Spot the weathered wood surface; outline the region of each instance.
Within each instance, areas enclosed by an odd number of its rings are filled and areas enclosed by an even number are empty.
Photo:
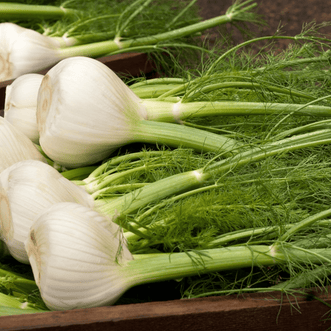
[[[278,292],[274,292],[267,294],[246,294],[242,296],[233,295],[229,296],[179,300],[115,306],[36,314],[18,315],[0,317],[0,330],[12,330],[23,331],[27,330],[50,331],[81,331],[85,330],[102,331],[106,330],[117,331],[124,331],[128,330],[141,331],[175,330],[182,331],[217,331],[221,330],[228,331],[248,330],[261,331],[325,331],[331,327],[331,310],[328,306],[316,299],[308,300],[306,296],[291,297],[287,298]],[[331,304],[331,294],[320,292],[314,294],[326,303]]]

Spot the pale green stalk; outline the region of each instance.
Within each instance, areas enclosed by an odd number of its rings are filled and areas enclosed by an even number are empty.
[[[108,202],[109,197],[110,198],[118,198],[119,194],[123,194],[134,190],[139,189],[149,184],[150,183],[132,183],[130,184],[120,184],[108,186],[98,190],[97,192],[90,194],[93,196],[92,197],[100,199],[101,198],[106,198]]]
[[[321,120],[323,121],[319,121],[308,124],[300,127],[296,127],[288,130],[283,131],[278,134],[273,136],[272,139],[275,140],[284,139],[285,137],[297,134],[301,134],[305,132],[330,128],[331,124],[331,120]]]
[[[68,37],[69,33],[65,32],[63,36],[58,36],[58,32],[54,34],[50,34],[44,33],[44,34],[56,40],[59,44],[61,48],[71,47],[75,46],[82,45],[94,42],[107,40],[113,37],[114,37],[114,32],[101,32],[87,33],[82,35],[76,36],[72,36]],[[104,17],[99,17],[102,18],[106,18]]]
[[[101,194],[104,190],[102,189],[107,189],[107,186],[113,186],[115,183],[116,185],[121,184],[121,183],[124,179],[132,174],[136,174],[142,172],[142,173],[147,172],[153,169],[155,169],[166,166],[166,164],[162,163],[157,164],[145,165],[124,171],[117,173],[116,173],[103,177],[104,179],[102,181],[95,183],[89,183],[85,185],[85,189],[90,193],[95,191],[95,193],[91,195],[96,198],[100,192]]]
[[[256,236],[263,235],[267,235],[271,233],[275,235],[279,235],[281,229],[282,230],[287,229],[292,227],[294,225],[290,224],[285,224],[287,225],[277,226],[260,227],[258,228],[240,230],[224,234],[219,236],[205,245],[202,242],[201,244],[206,247],[211,248],[215,247],[220,246],[228,245],[229,242],[231,242],[248,238],[252,238]]]
[[[324,217],[324,213],[310,217],[300,222],[292,224],[286,224],[279,226],[271,226],[240,230],[228,233],[223,234],[208,243],[203,247],[211,248],[226,245],[230,242],[263,235],[268,240],[275,237],[285,238],[285,234],[281,235],[281,230],[282,232],[286,231],[287,236],[289,239],[290,234],[295,232],[301,229],[314,223],[312,219],[316,222]],[[325,221],[327,222],[317,223],[322,226],[330,225],[330,221]],[[132,235],[128,235],[129,238]],[[201,243],[202,245],[205,243]]]
[[[176,102],[159,101],[152,99],[144,99],[143,103],[146,107],[149,121],[173,122],[193,118],[212,116],[261,115],[269,115],[282,114],[314,116],[326,117],[331,116],[331,107],[315,105],[301,104],[273,103],[254,102],[218,101],[214,101],[210,102],[206,101],[196,102]]]
[[[331,253],[330,249],[318,249],[304,250],[289,246],[276,249],[272,246],[260,245],[245,245],[243,246],[235,246],[223,248],[170,254],[158,254],[154,259],[153,257],[145,259],[128,261],[122,270],[122,274],[129,284],[133,286],[150,282],[161,281],[215,272],[245,268],[288,264],[299,264],[303,265],[316,264],[320,264],[331,259]]]
[[[147,143],[164,145],[170,147],[183,147],[200,151],[221,153],[222,152],[227,156],[233,155],[235,153],[242,147],[242,143],[234,139],[221,135],[216,134],[182,125],[177,125],[172,123],[158,122],[150,120],[142,120],[136,122],[133,131],[133,137],[132,142]]]
[[[306,93],[289,88],[286,88],[279,86],[272,85],[265,82],[261,83],[249,82],[236,82],[238,81],[232,82],[225,82],[212,84],[205,86],[200,89],[195,93],[191,96],[187,92],[188,96],[183,98],[183,101],[188,102],[205,93],[212,91],[223,89],[234,88],[254,90],[260,90],[266,92],[270,92],[289,95],[289,96],[294,97],[305,98],[310,99],[314,99],[316,98]]]
[[[331,274],[331,266],[327,264],[321,265],[323,266],[318,266],[311,270],[309,269],[305,270],[294,276],[290,279],[279,283],[270,287],[269,290],[276,290],[287,291],[291,289],[307,288],[313,286],[318,282],[322,285],[327,277]]]
[[[144,225],[143,219],[144,220],[153,213],[157,212],[161,208],[167,205],[175,202],[189,197],[197,194],[204,193],[211,190],[218,189],[228,184],[216,182],[210,185],[196,188],[191,190],[187,192],[181,193],[162,201],[155,205],[149,208],[139,216],[135,217],[135,224],[131,224],[132,228],[133,227]],[[240,183],[243,184],[252,183],[256,181],[256,179],[249,179],[247,180],[240,180]],[[126,233],[127,239],[131,240],[134,236],[134,235]],[[253,176],[253,174],[249,174],[249,176],[245,175],[240,177],[243,179],[244,178]]]
[[[87,167],[77,168],[69,170],[62,171],[61,174],[66,178],[70,180],[76,180],[83,179],[90,175],[96,168],[99,168],[96,166],[89,166]]]
[[[121,278],[121,284],[127,289],[131,287],[147,283],[177,279],[209,273],[247,268],[267,266],[295,264],[309,265],[314,264],[322,264],[325,260],[329,260],[331,256],[330,250],[322,250],[316,249],[307,251],[295,248],[290,246],[277,249],[271,246],[263,245],[245,245],[241,246],[197,251],[189,251],[184,253],[158,254],[151,254],[147,256],[141,256],[132,260],[126,261],[126,263],[120,266],[119,271]]]
[[[133,286],[156,281],[163,281],[202,274],[255,266],[269,265],[273,265],[286,262],[286,257],[280,252],[275,253],[271,252],[271,246],[241,246],[215,249],[192,252],[165,254],[159,254],[155,257],[144,259],[128,261],[122,270],[123,277]]]
[[[162,156],[171,154],[171,151],[165,150],[163,151],[143,151],[132,153],[128,153],[123,155],[117,156],[115,156],[105,162],[94,170],[85,181],[89,183],[92,179],[93,180],[99,176],[104,174],[107,169],[112,169],[112,167],[120,165],[120,164],[135,161],[147,156],[149,160],[149,158],[158,157],[162,157]]]
[[[203,183],[202,177],[200,172],[192,171],[175,175],[168,178],[157,181],[137,190],[135,190],[116,199],[110,202],[106,202],[104,199],[95,201],[96,208],[101,212],[112,216],[114,221],[115,221],[118,216],[122,216],[128,214],[153,201],[156,201],[173,194],[186,191],[199,186]],[[123,227],[126,228],[125,224]]]
[[[226,75],[218,73],[214,73],[210,75],[204,75],[193,80],[185,82],[186,81],[178,82],[173,82],[174,87],[171,90],[171,86],[169,83],[169,90],[158,96],[158,100],[163,100],[173,96],[181,96],[182,103],[194,101],[199,96],[209,92],[221,89],[232,88],[258,89],[264,92],[268,91],[300,98],[315,99],[315,97],[311,95],[295,89],[286,87],[281,85],[273,84],[264,80],[260,80],[257,82],[253,82],[254,70],[242,73],[248,76],[236,75]],[[134,84],[130,87],[135,91],[137,85],[138,92],[142,93],[143,87],[142,83],[136,85]],[[236,81],[230,81],[224,82],[225,78]],[[162,81],[158,82],[156,80],[155,84],[162,84]],[[223,82],[217,82],[221,79]],[[154,84],[152,80],[150,84]],[[208,85],[204,84],[208,83]]]
[[[0,16],[2,20],[30,19],[36,18],[41,19],[58,19],[62,18],[66,16],[71,16],[75,15],[79,13],[79,11],[62,7],[53,6],[47,5],[35,5],[18,3],[14,3],[0,2]]]
[[[50,311],[48,310],[43,310],[35,308],[33,305],[28,302],[23,302],[18,298],[1,293],[0,294],[0,316],[14,315],[18,314],[39,313],[45,311]]]
[[[168,163],[160,163],[164,157],[174,157],[178,160],[176,156],[170,156],[174,153],[169,150],[163,150],[159,151],[144,151],[132,153],[128,153],[123,155],[113,157],[99,166],[85,167],[62,172],[65,177],[70,179],[78,185],[83,186],[95,198],[107,197],[108,198],[114,196],[118,197],[118,193],[114,195],[115,192],[127,192],[131,190],[138,189],[148,184],[146,183],[138,183],[120,184],[121,181],[126,179],[132,174],[137,174],[137,172],[145,172],[152,167],[156,168],[160,167],[164,167],[168,165]],[[82,174],[89,170],[91,167],[94,171],[89,171],[88,176],[83,177]],[[74,180],[77,176],[81,177],[76,180]],[[155,160],[157,163],[155,166]]]
[[[316,214],[311,216],[296,224],[295,224],[282,235],[280,236],[279,240],[281,241],[285,241],[289,239],[293,234],[299,231],[304,228],[306,228],[318,221],[326,218],[331,215],[331,209],[329,209]]]
[[[83,185],[86,190],[95,198],[97,198],[101,195],[116,191],[115,185],[121,190],[130,188],[131,190],[135,187],[141,187],[146,185],[148,183],[135,183],[131,180],[129,184],[123,185],[118,185],[132,176],[133,175],[148,173],[154,169],[166,169],[170,167],[174,167],[177,169],[179,164],[183,164],[187,168],[187,163],[191,163],[192,159],[188,162],[189,155],[187,153],[181,154],[179,149],[172,151],[168,150],[162,151],[150,151],[131,153],[112,158],[100,166],[87,177],[84,180],[75,182],[79,185]],[[179,150],[179,154],[175,152]]]
[[[149,85],[153,85],[151,86],[158,85],[164,85],[162,84],[170,85],[170,87],[173,83],[174,85],[181,84],[185,83],[185,80],[183,78],[167,77],[164,77],[160,78],[154,78],[137,82],[131,85],[130,84],[130,88],[134,90],[134,92],[136,88],[143,88]]]
[[[270,139],[269,138],[276,129],[278,127],[288,118],[292,115],[299,113],[304,109],[306,109],[306,107],[311,107],[309,106],[314,105],[313,107],[315,107],[315,102],[316,103],[323,100],[331,98],[330,97],[330,95],[327,95],[309,102],[309,103],[306,104],[299,107],[298,108],[296,111],[290,112],[279,121],[269,132],[267,136],[266,135],[266,139]],[[318,110],[316,114],[318,117]]]
[[[148,85],[139,87],[132,89],[137,96],[143,99],[154,98],[156,98],[173,89],[173,86],[169,84],[165,84],[161,85],[162,84],[159,84],[155,85]],[[180,101],[179,97],[177,101]]]
[[[182,49],[191,49],[215,57],[215,53],[214,52],[202,47],[186,43],[177,43],[171,42],[173,43],[160,43],[156,45],[152,44],[153,45],[147,45],[131,47],[117,50],[118,51],[112,51],[111,53],[105,54],[105,56],[114,55],[130,52],[142,53],[155,52],[157,51],[162,53],[167,54],[171,57],[173,52],[171,49],[177,48]]]

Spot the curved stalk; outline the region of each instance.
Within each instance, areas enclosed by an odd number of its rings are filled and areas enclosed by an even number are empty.
[[[214,152],[218,153],[223,152],[226,157],[238,152],[243,145],[242,143],[233,139],[220,135],[197,129],[179,125],[175,125],[171,123],[159,122],[147,120],[141,120],[134,129],[134,141],[145,143],[161,144],[172,147],[180,147],[191,148],[195,150],[209,152]]]
[[[211,116],[256,115],[286,114],[301,115],[327,117],[331,115],[331,107],[315,105],[278,103],[239,102],[233,101],[221,101],[209,102],[205,101],[197,102],[175,102],[159,101],[151,99],[144,99],[142,103],[145,105],[148,115],[148,120],[168,122],[178,122],[191,118]]]
[[[295,232],[297,232],[302,229],[310,226],[314,223],[327,217],[331,215],[331,209],[329,209],[316,214],[311,216],[305,219],[300,222],[295,224],[282,235],[279,239],[281,241],[285,241],[289,239]]]
[[[153,281],[161,281],[179,278],[212,272],[258,266],[268,266],[291,263],[308,264],[322,264],[324,260],[329,260],[331,257],[331,251],[322,249],[314,249],[307,251],[290,247],[279,249],[275,249],[271,246],[261,245],[247,245],[243,246],[238,246],[200,251],[196,252],[165,254],[145,259],[128,261],[128,264],[123,268],[123,272],[128,279],[130,286],[147,283]]]
[[[35,5],[18,3],[14,3],[0,2],[0,13],[1,19],[5,20],[22,19],[30,19],[34,18],[43,19],[58,19],[67,16],[71,16],[75,15],[79,13],[79,11],[73,9],[69,9],[62,7],[53,6],[47,5]]]
[[[268,92],[270,92],[288,95],[292,97],[295,97],[309,99],[315,99],[315,97],[305,93],[290,88],[286,88],[279,86],[271,85],[265,82],[261,83],[249,82],[224,82],[222,83],[211,84],[203,87],[196,92],[189,95],[185,98],[185,102],[189,102],[199,96],[212,91],[223,89],[233,88],[244,89],[254,90],[259,89],[262,91],[262,89]]]

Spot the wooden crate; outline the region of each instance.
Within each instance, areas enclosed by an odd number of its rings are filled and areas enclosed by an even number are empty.
[[[117,331],[124,331],[128,330],[141,331],[175,330],[182,331],[236,331],[243,330],[266,331],[322,331],[331,330],[331,308],[320,301],[304,295],[293,297],[287,297],[277,292],[271,292],[267,294],[261,293],[192,299],[188,299],[160,302],[154,302],[74,310],[58,312],[49,312],[34,314],[6,316],[0,317],[0,330],[15,330],[20,331],[27,330],[50,331],[81,331],[85,330],[102,331],[106,330]],[[315,289],[314,295],[331,305],[331,296],[328,292]]]

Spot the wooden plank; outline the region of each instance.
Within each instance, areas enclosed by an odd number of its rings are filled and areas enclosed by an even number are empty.
[[[0,330],[12,330],[23,331],[27,330],[50,331],[76,331],[91,330],[95,331],[108,330],[116,331],[133,330],[137,331],[156,330],[200,331],[204,330],[213,331],[219,330],[234,331],[243,330],[266,331],[291,331],[295,330],[306,331],[325,331],[331,327],[331,311],[329,307],[318,300],[307,300],[307,296],[300,296],[287,298],[278,292],[272,292],[268,294],[260,293],[228,296],[178,300],[162,302],[155,302],[84,309],[56,312],[48,312],[37,314],[17,315],[0,317]],[[325,292],[314,293],[326,303],[331,304],[331,295]]]

